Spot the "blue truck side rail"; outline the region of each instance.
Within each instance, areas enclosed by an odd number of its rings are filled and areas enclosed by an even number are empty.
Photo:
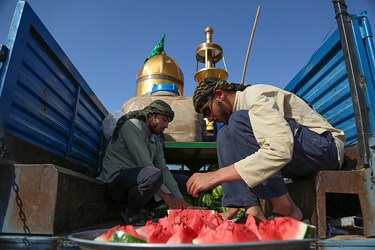
[[[352,92],[350,86],[345,61],[344,53],[340,41],[340,37],[339,30],[336,30],[314,54],[308,62],[292,80],[287,85],[285,89],[295,93],[307,101],[311,106],[334,126],[344,131],[346,139],[346,146],[352,146],[358,144],[358,138],[356,120],[364,118],[355,116],[353,103]],[[369,125],[369,147],[374,148],[375,124],[374,114],[375,110],[375,66],[374,45],[372,39],[372,34],[367,17],[367,12],[364,12],[359,15],[351,15],[353,36],[360,74],[360,84],[363,86]],[[371,154],[370,165],[374,163],[374,154]]]
[[[45,158],[52,159],[56,157],[75,164],[78,168],[91,174],[95,174],[99,166],[102,140],[101,120],[109,113],[74,66],[26,1],[21,0],[17,4],[6,46],[2,46],[0,68],[0,159],[18,162],[22,159],[28,163],[42,163],[49,162]],[[38,149],[42,149],[44,153],[39,154],[37,159],[33,158],[29,145]],[[15,141],[24,143],[25,147],[17,147]],[[31,154],[30,158],[24,159],[27,153]]]

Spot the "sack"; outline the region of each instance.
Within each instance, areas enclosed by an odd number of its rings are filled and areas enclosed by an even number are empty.
[[[109,140],[112,135],[113,131],[116,126],[116,123],[119,118],[125,114],[122,110],[117,110],[109,114],[103,119],[102,124],[102,128],[104,136],[106,140]]]
[[[155,95],[151,96],[146,96],[134,97],[125,102],[122,107],[122,111],[126,113],[132,111],[142,109],[153,101],[159,99],[160,99],[168,103],[171,107],[175,114],[174,120],[170,122],[168,128],[164,131],[165,141],[186,142],[202,142],[202,136],[204,124],[203,115],[198,113],[194,110],[192,98],[184,96],[160,96]]]

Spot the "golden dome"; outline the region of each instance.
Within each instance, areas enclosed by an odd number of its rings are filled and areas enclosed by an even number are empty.
[[[149,58],[146,62],[140,69],[137,75],[136,85],[136,96],[149,95],[151,91],[154,84],[176,84],[179,90],[181,96],[183,95],[184,77],[182,72],[177,63],[169,56],[164,52],[160,54],[156,55]]]

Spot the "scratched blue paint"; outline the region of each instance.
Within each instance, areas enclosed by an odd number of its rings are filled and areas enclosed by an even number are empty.
[[[7,133],[63,157],[89,169],[96,170],[99,164],[102,141],[101,121],[108,113],[91,89],[26,1],[19,1],[16,7],[14,18],[12,22],[6,46],[10,50],[2,66],[0,80],[0,139]]]
[[[339,33],[337,29],[314,54],[309,61],[291,81],[284,89],[294,92],[303,98],[335,127],[344,130],[347,142],[345,146],[350,146],[358,143],[357,136],[356,125],[354,117],[354,111],[351,98],[350,90],[343,53],[340,42]],[[375,98],[369,98],[375,96],[374,57],[374,48],[371,31],[367,18],[367,13],[364,12],[360,15],[352,15],[354,36],[355,37],[356,49],[359,60],[361,74],[365,77],[366,81],[365,93],[369,116],[370,124],[371,136],[374,137],[374,124]]]

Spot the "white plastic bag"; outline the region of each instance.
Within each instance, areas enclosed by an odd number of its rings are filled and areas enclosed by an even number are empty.
[[[105,140],[109,140],[112,135],[112,134],[117,122],[117,120],[125,114],[124,112],[120,110],[117,110],[109,114],[103,119],[102,124],[102,128],[104,135],[104,137],[107,139]]]

